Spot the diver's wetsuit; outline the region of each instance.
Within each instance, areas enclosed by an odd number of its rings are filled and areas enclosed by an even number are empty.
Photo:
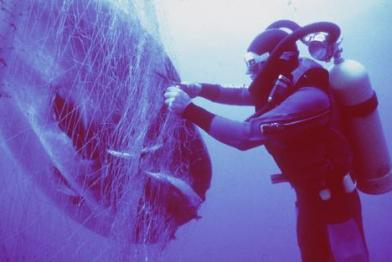
[[[324,85],[328,85],[328,74],[323,68],[300,76],[293,91],[278,105],[268,108],[246,121],[242,122],[234,121],[215,115],[191,103],[183,112],[183,116],[187,119],[198,125],[215,138],[224,143],[243,150],[264,144],[282,171],[296,191],[298,212],[297,235],[303,261],[331,261],[345,259],[352,259],[347,261],[368,261],[367,249],[363,233],[360,201],[357,193],[354,189],[347,193],[343,186],[343,179],[350,169],[351,155],[347,142],[333,124],[331,99]],[[217,86],[206,86],[210,90],[203,96],[217,102],[231,103],[235,96],[242,96],[249,91],[245,88],[224,88]],[[320,192],[327,188],[330,195],[322,199]]]

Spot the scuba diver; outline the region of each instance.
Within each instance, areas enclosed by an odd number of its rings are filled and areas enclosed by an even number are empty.
[[[390,164],[380,178],[366,177],[361,180],[353,171],[363,170],[354,166],[365,153],[389,156],[385,148],[375,149],[371,145],[371,141],[383,141],[382,130],[376,130],[370,141],[369,152],[356,152],[346,138],[356,132],[354,121],[343,118],[337,112],[336,100],[333,95],[352,83],[369,92],[350,91],[339,96],[359,101],[349,101],[351,118],[362,119],[365,124],[377,125],[369,116],[376,113],[377,101],[364,72],[352,61],[345,61],[341,56],[342,50],[339,46],[340,29],[335,24],[324,22],[316,23],[303,27],[290,20],[279,20],[255,37],[248,47],[245,57],[247,72],[252,80],[251,86],[236,88],[204,83],[175,83],[168,87],[164,95],[166,104],[170,110],[197,125],[217,140],[241,150],[246,150],[257,146],[264,145],[283,173],[272,177],[272,183],[288,181],[295,190],[297,201],[297,239],[303,261],[368,261],[369,257],[362,223],[361,206],[356,183],[370,193],[382,193],[391,189]],[[214,102],[235,105],[247,105],[255,107],[255,113],[244,121],[235,121],[216,115],[193,103],[191,99],[197,96],[203,97]],[[314,59],[300,57],[296,41],[300,39],[305,44]],[[333,56],[335,60],[335,69],[329,72],[314,60],[329,61]],[[366,172],[383,164],[374,159],[372,164],[367,163]],[[342,131],[351,123],[351,128],[348,135]],[[367,138],[360,138],[361,143],[366,142]],[[362,100],[364,93],[371,94]],[[361,100],[355,93],[361,93]],[[348,72],[353,68],[357,69],[353,72]]]

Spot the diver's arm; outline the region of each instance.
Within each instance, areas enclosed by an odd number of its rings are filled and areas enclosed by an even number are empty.
[[[216,115],[192,103],[190,103],[186,108],[182,114],[183,117],[197,125],[204,130],[210,135],[221,142],[241,150],[249,149],[259,145],[261,145],[268,139],[264,135],[253,128],[249,122],[245,122],[237,121]]]
[[[216,84],[200,83],[182,83],[178,86],[192,98],[198,96],[205,98],[211,101],[224,104],[237,105],[249,105],[254,106],[255,102],[254,98],[250,93],[246,87],[225,87],[221,85]]]
[[[275,136],[291,136],[299,134],[305,129],[325,126],[330,121],[331,115],[331,106],[330,99],[327,93],[315,87],[308,86],[301,88],[294,93],[272,110],[249,121],[254,125],[258,126],[262,130],[264,134],[272,138]]]
[[[258,117],[246,122],[235,121],[219,116],[215,115],[200,107],[191,103],[188,104],[182,114],[183,117],[191,121],[203,129],[209,134],[221,142],[241,150],[246,150],[265,143],[270,140],[289,135],[298,135],[305,129],[311,128],[324,125],[328,122],[330,115],[330,104],[328,95],[324,92],[317,88],[311,87],[303,87],[289,97],[277,107],[270,111]]]
[[[249,91],[247,87],[225,87],[220,85],[214,84],[209,84],[201,83],[201,89],[199,95],[200,96],[210,100],[214,102],[225,104],[236,105],[255,105],[255,100]]]

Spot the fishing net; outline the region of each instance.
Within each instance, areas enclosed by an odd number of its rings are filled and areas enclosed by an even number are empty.
[[[28,232],[51,231],[39,221],[45,220],[55,228],[54,220],[71,220],[112,242],[111,249],[119,260],[131,259],[143,247],[154,244],[162,248],[172,239],[179,226],[197,217],[197,211],[204,198],[210,182],[211,170],[209,158],[199,134],[191,124],[168,112],[163,103],[163,92],[168,85],[180,79],[160,42],[152,4],[135,1],[116,1],[57,0],[13,1],[1,1],[0,100],[0,136],[2,156],[1,167],[3,189],[1,195],[1,252],[4,259],[40,258],[43,238],[29,236]],[[53,260],[65,253],[52,246]],[[53,208],[65,215],[60,219],[50,213]]]

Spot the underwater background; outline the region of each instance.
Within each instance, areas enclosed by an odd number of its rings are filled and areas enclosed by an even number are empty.
[[[391,17],[392,5],[389,1],[287,0],[268,1],[256,0],[121,0],[13,1],[1,1],[0,31],[2,38],[1,51],[0,124],[0,261],[161,261],[165,262],[266,261],[300,261],[295,232],[295,193],[288,184],[271,185],[270,175],[279,171],[263,146],[244,152],[224,145],[165,111],[161,93],[174,80],[228,84],[242,86],[250,83],[245,73],[243,55],[251,40],[276,19],[290,19],[301,25],[328,20],[340,26],[343,38],[343,56],[361,62],[369,72],[371,83],[378,96],[380,114],[388,147],[392,153],[392,50]],[[371,261],[392,261],[392,192],[377,196],[361,194],[364,227]],[[199,216],[179,214],[171,207],[172,196],[166,184],[154,184],[159,174],[169,174],[190,185],[204,203],[195,204]],[[253,108],[220,105],[198,98],[194,101],[215,113],[232,119],[243,120],[253,112]],[[205,174],[204,180],[197,181],[197,174]],[[84,136],[74,133],[75,129],[85,132]],[[181,148],[182,158],[175,158]],[[159,76],[164,70],[165,80]],[[212,176],[209,182],[210,167]]]

